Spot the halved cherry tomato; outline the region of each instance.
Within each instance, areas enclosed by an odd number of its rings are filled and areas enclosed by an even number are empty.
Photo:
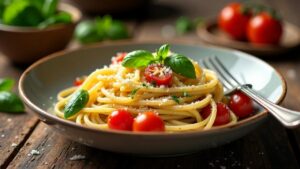
[[[278,44],[282,35],[283,29],[282,31],[282,26],[281,22],[273,17],[268,13],[267,12],[263,12],[253,17],[249,22],[248,28],[247,31],[248,40],[251,42],[255,43],[268,44]]]
[[[146,81],[157,86],[163,85],[166,86],[170,86],[172,81],[172,70],[168,67],[162,64],[150,64],[145,70],[144,74]]]
[[[120,109],[113,112],[109,115],[107,123],[108,123],[108,127],[111,129],[120,130],[127,130],[131,132],[134,119],[132,115],[128,111]]]
[[[230,115],[228,106],[226,104],[219,102],[217,104],[217,115],[213,125],[216,126],[222,125],[226,124],[230,122]],[[210,115],[211,111],[211,106],[209,105],[205,107],[204,107],[201,112],[201,114],[203,118],[207,118]]]
[[[163,131],[165,130],[165,126],[163,121],[156,113],[152,112],[146,112],[137,116],[134,120],[133,127],[133,131]]]
[[[253,102],[248,96],[243,93],[239,91],[237,91],[230,97],[229,106],[230,108],[235,114],[237,116],[240,118],[244,118],[248,116],[252,113],[254,112],[254,107]]]
[[[112,64],[117,64],[122,62],[124,58],[127,54],[126,52],[119,52],[121,53],[117,53],[117,55],[113,57],[112,58]]]
[[[243,40],[246,39],[247,26],[250,18],[250,14],[248,13],[246,14],[242,12],[243,5],[239,3],[230,3],[230,4],[224,7],[221,11],[219,15],[218,22],[219,27],[225,32],[229,34],[232,38],[239,40]]]
[[[78,86],[83,85],[81,84],[85,81],[86,77],[77,77],[74,82],[73,84],[74,86]]]

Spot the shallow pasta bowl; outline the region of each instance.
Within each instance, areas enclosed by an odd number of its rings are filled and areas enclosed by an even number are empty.
[[[115,53],[123,51],[128,52],[133,50],[142,49],[153,51],[161,45],[161,43],[134,43],[120,42],[118,43],[87,47],[77,50],[57,53],[37,61],[24,72],[19,81],[19,88],[20,94],[26,105],[36,113],[42,121],[49,125],[61,134],[75,141],[94,147],[101,149],[115,152],[146,155],[171,155],[188,153],[215,146],[221,145],[239,138],[243,136],[255,128],[264,121],[268,113],[261,109],[258,109],[255,115],[240,121],[236,124],[219,127],[203,131],[192,131],[180,133],[138,133],[108,130],[98,130],[78,125],[73,122],[62,119],[53,114],[53,108],[56,98],[57,93],[61,90],[72,85],[73,80],[78,76],[87,75],[97,68],[110,64],[111,58]],[[171,44],[172,51],[188,56],[195,60],[199,60],[204,57],[217,56],[236,77],[243,82],[253,84],[255,90],[274,103],[278,103],[282,101],[286,92],[286,86],[283,77],[273,68],[265,62],[250,55],[238,51],[195,45]]]

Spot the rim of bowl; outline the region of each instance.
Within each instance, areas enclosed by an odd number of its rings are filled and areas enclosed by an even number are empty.
[[[221,126],[214,127],[208,130],[193,130],[182,132],[135,132],[129,131],[107,130],[102,130],[89,127],[82,126],[70,121],[60,118],[54,114],[48,112],[40,108],[30,101],[27,97],[24,91],[23,86],[23,82],[27,74],[33,69],[37,66],[57,57],[59,57],[65,54],[76,52],[80,50],[87,50],[93,48],[110,46],[131,45],[143,45],[149,44],[156,45],[162,44],[162,41],[157,40],[145,41],[136,41],[122,40],[117,42],[100,44],[99,43],[86,46],[80,48],[74,49],[65,50],[54,53],[40,59],[27,68],[22,74],[19,80],[18,88],[20,96],[25,103],[33,112],[45,117],[50,119],[56,123],[53,124],[59,123],[63,125],[67,125],[69,127],[74,127],[78,129],[90,132],[97,133],[101,132],[109,134],[117,134],[139,136],[161,136],[166,137],[175,136],[182,136],[199,135],[206,134],[223,131],[238,127],[247,124],[249,124],[267,116],[269,112],[265,110],[258,112],[254,115],[240,121],[234,124],[225,125]],[[198,43],[193,43],[185,41],[179,40],[173,40],[171,41],[164,41],[164,43],[168,43],[178,45],[198,47],[200,45],[203,47],[215,49],[220,51],[231,52],[237,53],[247,57],[250,57],[256,61],[264,64],[267,66],[271,67],[281,80],[282,92],[279,98],[274,102],[279,105],[284,99],[286,95],[287,89],[286,81],[283,77],[281,73],[267,63],[259,59],[252,55],[237,50],[220,47],[216,47],[216,46]]]
[[[0,25],[0,30],[3,30],[9,32],[17,32],[21,33],[26,32],[24,33],[34,32],[49,31],[62,28],[70,24],[76,24],[81,20],[82,16],[82,14],[80,10],[72,5],[65,3],[59,3],[58,9],[70,13],[72,17],[72,22],[68,24],[56,24],[47,28],[43,29],[41,29],[34,27],[16,26],[1,24]]]

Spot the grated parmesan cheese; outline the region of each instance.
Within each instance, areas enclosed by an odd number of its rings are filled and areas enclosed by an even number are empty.
[[[30,154],[33,155],[40,155],[40,152],[38,150],[32,149],[34,150],[31,150]]]

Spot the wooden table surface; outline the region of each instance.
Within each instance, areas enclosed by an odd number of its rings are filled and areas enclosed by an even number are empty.
[[[300,164],[300,127],[292,130],[284,128],[271,115],[266,122],[258,128],[246,136],[240,139],[220,147],[204,150],[194,154],[177,157],[155,158],[150,158],[131,156],[107,152],[82,145],[67,139],[51,130],[48,126],[38,120],[36,116],[27,112],[19,115],[0,113],[0,168],[81,168],[99,168],[103,169],[120,168],[216,168],[224,169],[233,168],[257,169],[255,168],[276,168],[280,169],[295,168],[299,168]],[[163,40],[177,39],[201,44],[201,42],[194,32],[181,36],[172,37],[162,34],[162,30],[171,25],[173,25],[176,18],[181,15],[192,17],[201,16],[208,18],[214,18],[217,12],[223,5],[231,1],[219,0],[200,1],[196,0],[161,0],[154,3],[145,14],[135,14],[139,16],[134,19],[125,19],[134,31],[134,35],[133,40],[137,41],[152,40]],[[300,72],[300,52],[299,49],[275,58],[271,57],[265,60],[282,73],[286,79],[288,88],[287,96],[283,103],[284,107],[300,111],[300,79],[298,75]],[[299,26],[300,22],[299,16],[300,0],[264,0],[263,2],[279,10],[285,19]],[[13,77],[17,80],[22,73],[22,69],[12,66],[5,56],[0,55],[0,77]],[[86,157],[81,160],[69,160],[72,156],[81,154]],[[28,155],[33,150],[37,150],[41,153],[38,155]],[[71,48],[77,45],[71,44]]]

